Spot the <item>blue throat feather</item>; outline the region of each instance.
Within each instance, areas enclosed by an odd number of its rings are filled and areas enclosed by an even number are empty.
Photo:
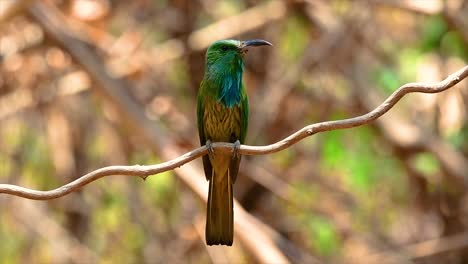
[[[229,74],[223,78],[222,84],[222,88],[219,94],[218,101],[219,101],[229,108],[239,104],[241,99],[241,95],[242,75],[242,70]]]
[[[232,58],[231,63],[227,65],[225,61],[214,59],[210,62],[213,62],[209,65],[208,74],[209,83],[221,88],[222,89],[217,89],[216,99],[225,106],[229,108],[233,107],[240,104],[241,98],[242,79],[243,75],[244,65],[243,58],[237,54],[233,54],[234,58]]]

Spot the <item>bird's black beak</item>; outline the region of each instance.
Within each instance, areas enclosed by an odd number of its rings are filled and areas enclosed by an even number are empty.
[[[247,48],[250,46],[261,46],[265,45],[274,46],[269,42],[264,40],[258,39],[254,39],[252,40],[248,40],[242,41],[240,47],[239,45],[239,50],[243,53],[247,52]]]

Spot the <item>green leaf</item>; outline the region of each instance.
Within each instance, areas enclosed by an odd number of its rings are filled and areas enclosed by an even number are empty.
[[[307,36],[309,35],[307,31],[308,29],[307,23],[299,16],[293,16],[287,20],[284,32],[279,47],[281,53],[286,60],[291,61],[295,61],[303,54],[308,42]]]
[[[434,174],[440,170],[440,165],[438,161],[434,156],[433,154],[425,152],[426,153],[421,153],[416,155],[414,159],[414,165],[417,170],[422,173],[428,175]]]
[[[342,138],[342,131],[332,131],[324,135],[323,146],[323,150],[322,152],[325,164],[331,167],[337,166],[345,159],[345,155],[341,138]]]
[[[378,86],[382,88],[386,92],[391,92],[395,91],[398,87],[400,87],[402,83],[398,75],[394,69],[390,68],[383,68],[379,70],[378,70],[374,78]]]
[[[443,36],[447,31],[448,27],[443,17],[439,16],[430,17],[423,31],[423,35],[422,48],[423,51],[428,52],[439,48],[440,43]]]
[[[330,256],[336,254],[340,247],[340,242],[339,237],[333,225],[329,223],[326,219],[315,217],[310,217],[307,224],[308,228],[308,235],[312,242],[312,246],[320,255],[325,256]]]
[[[464,42],[461,36],[457,32],[451,31],[446,33],[443,37],[441,41],[441,51],[445,53],[446,54],[455,56],[459,57],[463,59],[468,59],[468,49],[464,43]]]

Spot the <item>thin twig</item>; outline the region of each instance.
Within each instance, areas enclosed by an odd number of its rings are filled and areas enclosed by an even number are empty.
[[[28,6],[32,1],[30,0],[19,0],[15,1],[4,1],[0,2],[0,24],[1,26],[6,25],[9,20],[17,15],[22,13]]]
[[[393,107],[404,95],[415,92],[426,93],[436,93],[441,92],[452,87],[468,76],[468,65],[438,83],[433,84],[415,83],[409,83],[402,86],[385,100],[383,103],[369,113],[356,117],[347,119],[323,122],[310,125],[303,128],[282,140],[270,145],[264,146],[256,146],[242,145],[238,152],[243,155],[263,155],[278,152],[289,147],[303,139],[309,136],[322,132],[355,127],[367,124],[381,116]],[[205,145],[166,162],[154,165],[111,166],[98,169],[87,174],[70,183],[52,190],[46,191],[35,190],[19,186],[7,184],[0,184],[0,193],[14,195],[29,199],[40,200],[48,200],[58,198],[77,190],[87,184],[103,177],[114,175],[138,176],[144,179],[149,176],[174,169],[206,154],[207,154],[207,149]],[[231,152],[233,148],[233,144],[229,143],[214,143],[213,148],[217,151]]]
[[[407,259],[407,258],[414,259],[418,259],[459,249],[467,248],[468,244],[468,232],[464,231],[450,236],[436,238],[401,247],[401,248],[389,251],[379,252],[372,255],[368,256],[367,260],[371,260],[370,263],[381,263],[387,261],[392,258],[397,254],[400,255],[396,258]]]

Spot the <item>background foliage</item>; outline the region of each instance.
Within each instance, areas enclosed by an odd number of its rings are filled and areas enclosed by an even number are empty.
[[[163,125],[176,144],[187,151],[198,146],[195,118],[197,88],[203,76],[204,54],[207,43],[219,38],[263,38],[273,43],[275,47],[251,49],[246,59],[245,81],[250,95],[251,115],[247,143],[252,146],[272,143],[311,123],[355,116],[369,111],[403,83],[417,81],[436,82],[463,66],[468,61],[468,0],[435,1],[320,1],[240,1],[184,0],[168,1],[52,0],[43,2],[49,12],[73,29],[72,33],[97,52],[108,74],[131,83],[129,94],[144,110],[148,118]],[[468,260],[466,185],[468,157],[468,85],[466,81],[448,91],[437,95],[411,94],[383,117],[369,126],[319,134],[281,152],[267,156],[244,157],[239,178],[235,186],[235,197],[247,211],[284,236],[300,258],[328,262],[365,263],[377,262],[464,263]],[[44,30],[44,26],[34,15],[34,1],[5,1],[0,5],[0,62],[0,181],[43,190],[55,188],[99,167],[120,164],[152,164],[163,162],[131,128],[96,89],[97,84],[87,68],[78,64],[69,53],[70,47],[59,43]],[[0,194],[0,263],[36,262],[41,263],[62,263],[92,261],[107,263],[145,263],[176,261],[249,263],[255,260],[252,250],[237,240],[232,248],[207,248],[204,244],[205,204],[197,200],[191,189],[182,183],[173,171],[141,180],[125,177],[109,177],[90,184],[78,192],[53,201],[30,201]],[[217,23],[233,17],[239,19],[228,27]],[[13,15],[7,16],[10,5],[22,5]],[[256,12],[258,19],[246,18],[250,12]],[[202,31],[210,26],[216,30]]]

